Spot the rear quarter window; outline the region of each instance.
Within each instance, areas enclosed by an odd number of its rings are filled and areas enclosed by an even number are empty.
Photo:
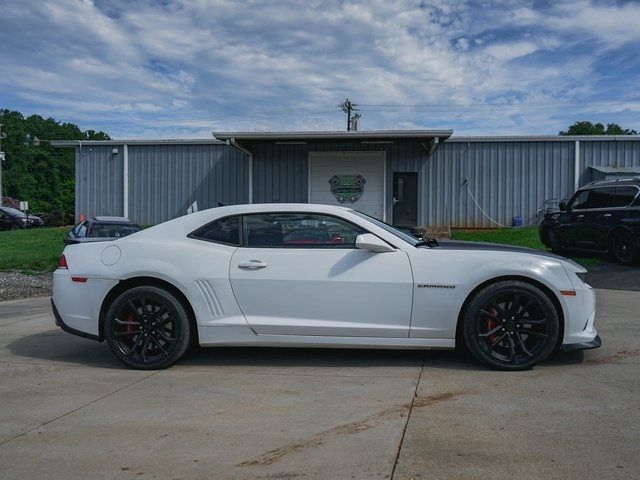
[[[239,216],[233,216],[216,220],[196,230],[187,236],[187,237],[201,240],[235,246],[238,246],[240,242],[240,232],[239,234],[240,225]]]
[[[637,188],[633,186],[620,186],[615,188],[612,204],[613,207],[626,207],[632,204],[638,192]]]

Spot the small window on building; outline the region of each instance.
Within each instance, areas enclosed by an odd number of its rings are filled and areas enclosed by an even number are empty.
[[[357,236],[365,232],[363,229],[347,221],[327,215],[302,213],[269,213],[269,214],[244,215],[243,238],[243,245],[251,247],[312,248],[355,248],[355,241]]]
[[[586,190],[578,192],[574,198],[571,205],[571,209],[585,209],[606,208],[610,206],[610,199],[612,196],[612,188],[594,188]]]
[[[189,237],[207,241],[231,245],[235,246],[239,245],[239,216],[233,216],[220,219],[205,225],[189,235]]]
[[[638,192],[638,188],[631,186],[620,186],[615,188],[612,204],[613,207],[627,207],[632,203]]]

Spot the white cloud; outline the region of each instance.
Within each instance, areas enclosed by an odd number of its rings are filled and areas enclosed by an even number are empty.
[[[598,112],[587,109],[588,100],[602,100],[603,84],[615,95],[632,94],[640,69],[640,59],[628,59],[624,79],[599,63],[612,61],[622,49],[639,48],[640,30],[636,27],[640,6],[630,3],[606,6],[583,0],[555,2],[548,7],[533,8],[528,1],[463,2],[402,0],[279,2],[212,0],[153,2],[47,0],[36,10],[17,0],[6,0],[0,20],[0,65],[0,102],[6,106],[80,122],[84,128],[102,128],[117,136],[209,136],[212,129],[246,129],[343,128],[343,116],[334,107],[347,96],[361,104],[448,105],[444,107],[388,108],[362,107],[363,123],[367,128],[393,128],[407,124],[434,127],[455,127],[458,131],[492,133],[518,130],[522,133],[552,133],[564,127],[577,108],[586,113],[616,111],[624,121],[634,110],[630,104],[601,105]],[[572,101],[575,107],[552,107]]]

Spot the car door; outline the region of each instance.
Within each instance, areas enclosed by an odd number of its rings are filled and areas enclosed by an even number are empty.
[[[410,323],[413,279],[408,257],[404,251],[375,253],[355,248],[356,235],[366,232],[361,227],[335,216],[303,212],[297,213],[275,213],[244,215],[242,221],[242,242],[230,261],[230,281],[238,303],[248,322],[258,334],[327,336],[408,337]]]
[[[578,246],[584,219],[584,214],[583,210],[586,208],[589,194],[589,190],[581,190],[576,192],[569,202],[567,210],[560,213],[560,217],[556,228],[561,246],[567,248],[574,248]]]
[[[586,208],[578,214],[579,221],[579,231],[576,238],[580,248],[592,250],[601,250],[606,243],[606,229],[603,223],[605,218],[609,218],[611,214],[611,202],[613,191],[613,187],[597,187],[595,188],[590,188]]]

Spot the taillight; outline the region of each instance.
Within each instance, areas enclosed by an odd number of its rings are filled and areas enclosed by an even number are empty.
[[[63,253],[59,258],[58,268],[63,269],[68,269],[68,266],[65,255]]]

